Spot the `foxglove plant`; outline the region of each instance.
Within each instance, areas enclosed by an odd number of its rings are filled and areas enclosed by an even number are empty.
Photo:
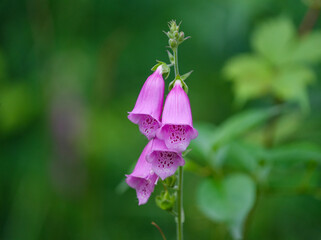
[[[183,167],[185,163],[182,152],[186,150],[191,140],[196,138],[198,134],[197,130],[193,128],[191,109],[189,99],[187,95],[188,88],[185,81],[192,72],[182,75],[179,74],[177,49],[180,44],[185,41],[184,32],[179,32],[179,26],[173,20],[169,24],[170,31],[164,33],[169,37],[169,46],[173,53],[168,52],[170,65],[160,61],[151,69],[155,72],[148,77],[140,92],[134,108],[128,115],[129,120],[138,125],[141,132],[148,138],[149,142],[144,149],[132,173],[126,176],[126,181],[128,185],[136,190],[139,205],[144,204],[147,202],[159,178],[160,178],[165,190],[156,198],[156,202],[159,207],[170,212],[176,217],[177,229],[177,240],[183,240],[183,202],[182,198],[183,194]],[[167,74],[167,78],[173,65],[175,76],[173,81],[169,85],[170,91],[166,99],[164,108],[163,110],[164,88],[164,82],[162,74]],[[174,174],[178,168],[177,178]],[[176,210],[173,209],[176,201]]]

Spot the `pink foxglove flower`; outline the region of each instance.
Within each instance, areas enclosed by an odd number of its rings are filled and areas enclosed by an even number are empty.
[[[161,125],[160,120],[163,105],[164,95],[164,81],[162,75],[162,66],[159,66],[153,74],[148,77],[141,90],[135,105],[134,109],[130,112],[128,117],[130,121],[134,123],[139,125],[140,130],[149,140],[155,137],[156,132]]]
[[[148,154],[146,158],[148,162],[150,162],[152,166],[152,170],[163,180],[168,177],[174,174],[178,167],[178,166],[182,166],[186,163],[182,157],[181,153],[178,153],[174,151],[168,149],[163,141],[159,139],[155,138],[153,141],[152,151]]]
[[[145,204],[148,200],[150,196],[153,191],[158,179],[158,177],[154,172],[152,169],[152,165],[146,161],[146,155],[150,153],[153,142],[153,140],[147,144],[139,158],[135,167],[133,171],[130,175],[126,175],[126,182],[128,185],[136,190],[137,197],[139,201],[139,205]]]
[[[161,139],[163,139],[167,147],[172,150],[179,152],[185,151],[191,140],[197,138],[198,134],[197,130],[193,128],[192,116],[189,99],[185,91],[183,90],[181,82],[177,80],[174,85],[173,89],[169,93],[166,99],[162,117],[162,126],[157,135]]]

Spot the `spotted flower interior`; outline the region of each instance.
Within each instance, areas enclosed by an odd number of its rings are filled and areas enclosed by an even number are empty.
[[[160,126],[160,125],[158,121],[149,115],[142,115],[138,124],[139,124],[139,129],[143,135],[144,134],[148,139],[151,139],[155,137],[157,129],[158,130]]]
[[[174,174],[178,167],[184,165],[184,161],[180,155],[175,152],[167,151],[153,151],[147,159],[147,161],[151,162],[153,171],[163,180],[168,177]]]

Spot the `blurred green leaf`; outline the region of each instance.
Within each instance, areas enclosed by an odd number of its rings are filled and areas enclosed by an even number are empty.
[[[241,239],[242,237],[243,226],[247,215],[253,206],[255,201],[256,187],[252,179],[246,175],[240,174],[232,174],[221,180],[215,179],[206,179],[200,184],[197,195],[199,207],[207,217],[214,221],[227,223],[234,239]]]
[[[298,111],[293,111],[283,115],[279,117],[275,131],[274,139],[276,144],[283,143],[281,142],[286,141],[289,139],[294,136],[298,129],[300,129],[302,122],[303,118],[303,114]]]
[[[212,144],[215,138],[215,126],[209,123],[197,123],[196,122],[195,127],[198,131],[199,134],[197,138],[190,143],[190,148],[193,150],[189,153],[192,157],[197,157],[197,159],[199,159],[203,161],[207,161],[207,159],[210,154],[212,148]]]
[[[289,58],[289,52],[292,50],[295,39],[296,34],[296,30],[293,24],[289,19],[282,17],[273,19],[263,23],[259,27],[254,33],[252,39],[252,44],[255,50],[263,56],[274,64],[279,65],[285,63]]]
[[[285,100],[293,100],[298,101],[302,109],[306,111],[309,109],[309,105],[308,100],[307,91],[306,87],[316,79],[316,77],[313,71],[306,67],[298,65],[299,66],[291,66],[282,68],[273,83],[273,90],[278,97]]]
[[[293,53],[292,58],[293,61],[301,62],[306,63],[306,62],[310,63],[314,63],[320,60],[321,60],[321,47],[319,47],[321,42],[321,33],[320,31],[316,31],[308,34],[307,34],[301,38],[300,39]]]
[[[233,58],[229,61],[223,71],[226,77],[234,82],[234,86],[238,105],[239,104],[242,104],[248,100],[253,98],[260,97],[268,92],[272,81],[273,73],[271,68],[268,63],[262,57],[251,55],[245,54]]]
[[[253,172],[257,169],[258,165],[258,160],[254,154],[252,154],[251,149],[246,148],[245,146],[237,142],[232,142],[224,146],[225,151],[225,155],[219,155],[218,157],[224,158],[218,161],[222,164],[224,161],[224,165],[227,167],[243,171]]]
[[[248,100],[261,97],[272,93],[275,98],[287,101],[294,101],[299,103],[301,107],[305,112],[309,109],[309,105],[307,93],[307,86],[315,79],[315,75],[314,71],[306,66],[307,63],[315,63],[321,59],[321,50],[318,46],[321,41],[321,32],[313,32],[301,38],[298,35],[292,22],[288,18],[281,17],[265,22],[259,26],[252,36],[252,43],[255,53],[253,54],[243,54],[233,58],[229,61],[224,69],[224,73],[227,78],[233,81],[237,104],[243,104]]]
[[[25,84],[21,83],[4,88],[0,93],[0,131],[2,132],[9,133],[22,128],[27,125],[35,116],[39,110],[39,102],[37,98],[36,99],[37,95],[32,92],[30,87]]]
[[[321,163],[321,146],[311,143],[293,143],[284,146],[272,149],[269,154],[271,161],[272,161],[276,164],[281,164],[285,163],[290,164],[304,163],[314,161],[320,163]]]
[[[224,143],[236,138],[262,123],[279,112],[281,108],[272,108],[268,109],[263,109],[249,110],[235,115],[230,118],[219,127],[217,129],[214,135],[215,137],[212,143],[216,145]]]

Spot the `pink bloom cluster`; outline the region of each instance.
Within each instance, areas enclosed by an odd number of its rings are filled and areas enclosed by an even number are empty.
[[[142,153],[132,173],[126,176],[126,181],[128,185],[136,190],[139,205],[144,204],[147,202],[159,178],[164,179],[174,174],[178,166],[182,166],[186,163],[182,157],[182,152],[186,150],[191,140],[196,138],[198,134],[197,130],[193,128],[192,116],[189,99],[179,80],[176,81],[173,88],[169,93],[167,97],[163,109],[164,89],[164,80],[162,76],[162,66],[159,66],[155,72],[148,77],[141,90],[134,108],[128,115],[129,120],[138,125],[140,132],[146,136],[149,141]]]

